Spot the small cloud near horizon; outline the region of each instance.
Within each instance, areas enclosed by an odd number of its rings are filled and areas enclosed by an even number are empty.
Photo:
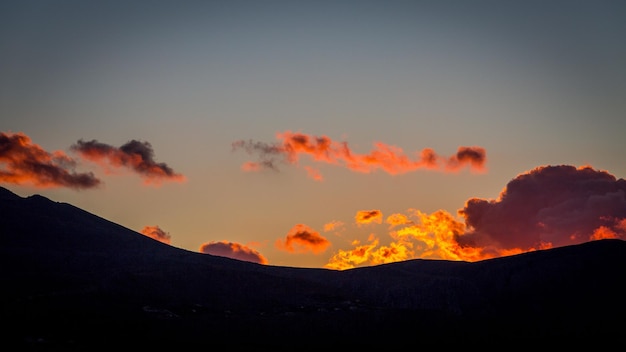
[[[283,242],[279,238],[275,243],[275,247],[278,249],[293,253],[304,253],[311,252],[315,254],[319,254],[325,251],[331,244],[328,240],[310,227],[304,224],[296,224],[288,233]]]
[[[227,257],[233,259],[262,264],[269,264],[269,262],[262,254],[255,250],[242,244],[225,241],[212,241],[201,245],[199,249],[200,253],[208,254],[218,256]]]
[[[146,236],[154,239],[158,241],[162,242],[166,244],[170,244],[171,242],[171,235],[167,232],[163,230],[157,225],[153,226],[144,226],[144,228],[139,232],[142,234]]]

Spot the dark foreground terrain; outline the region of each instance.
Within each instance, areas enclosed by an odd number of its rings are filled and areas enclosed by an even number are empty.
[[[88,351],[135,348],[162,348],[216,350],[243,348],[268,351],[293,351],[330,349],[359,350],[421,349],[435,347],[483,348],[496,349],[512,347],[575,346],[579,343],[591,343],[598,348],[623,349],[626,345],[626,311],[624,283],[626,271],[626,241],[604,240],[472,263],[434,260],[415,260],[343,271],[261,265],[182,250],[159,242],[68,204],[55,202],[37,195],[22,198],[0,187],[0,245],[2,345],[11,347],[7,351]]]

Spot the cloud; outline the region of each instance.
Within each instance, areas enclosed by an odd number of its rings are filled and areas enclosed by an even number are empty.
[[[331,269],[340,270],[344,270],[356,267],[364,264],[373,265],[373,257],[372,252],[374,252],[379,243],[378,239],[370,238],[370,244],[361,245],[359,241],[353,241],[352,245],[356,248],[349,250],[340,250],[331,257],[325,267]]]
[[[484,148],[476,146],[460,146],[455,155],[448,157],[439,156],[431,148],[426,148],[411,157],[405,154],[401,148],[377,142],[369,154],[358,154],[350,149],[347,142],[336,142],[325,136],[313,136],[301,133],[295,133],[288,131],[275,135],[280,142],[268,143],[250,140],[239,140],[232,143],[233,151],[242,149],[251,155],[255,154],[259,160],[246,162],[241,168],[246,171],[258,171],[262,169],[269,169],[278,170],[278,164],[298,164],[301,155],[307,155],[315,162],[342,166],[356,172],[367,173],[373,172],[379,169],[392,175],[402,174],[422,169],[426,169],[447,172],[456,172],[467,166],[474,172],[485,172],[486,152]],[[313,169],[307,166],[306,170],[311,178],[320,181],[324,178],[317,169]]]
[[[626,238],[624,223],[626,216],[626,180],[619,179],[605,171],[596,170],[589,166],[577,167],[569,165],[539,167],[522,174],[510,181],[496,200],[488,200],[475,198],[469,199],[459,213],[463,216],[469,230],[456,238],[461,246],[480,247],[488,246],[505,249],[519,248],[524,251],[534,249],[582,243],[600,237],[611,236],[615,238]]]
[[[311,228],[303,224],[297,224],[288,233],[284,241],[277,240],[275,244],[276,248],[290,252],[304,253],[311,252],[318,254],[324,252],[330,245],[330,241],[329,241]]]
[[[409,209],[407,214],[393,214],[388,217],[387,223],[401,225],[401,222],[407,225],[395,231],[390,231],[388,234],[391,241],[385,245],[381,244],[380,238],[371,233],[366,244],[362,244],[358,241],[353,241],[354,249],[340,250],[331,257],[325,267],[342,270],[362,265],[374,265],[420,258],[456,260],[465,260],[472,257],[472,251],[464,252],[454,240],[454,235],[462,233],[465,227],[463,223],[455,220],[451,214],[441,210],[429,214],[423,213],[419,210]]]
[[[323,181],[323,177],[319,170],[311,167],[310,166],[306,166],[304,167],[307,172],[307,175],[311,178],[316,181]]]
[[[27,184],[41,188],[66,187],[79,190],[84,189],[95,188],[101,185],[101,181],[91,173],[77,173],[72,170],[77,162],[61,151],[47,152],[38,145],[33,143],[29,137],[22,133],[8,133],[0,132],[0,181],[20,185]]]
[[[80,140],[69,148],[74,151],[86,159],[95,162],[104,167],[107,172],[111,171],[110,167],[117,168],[125,167],[138,173],[143,179],[145,184],[159,185],[163,181],[176,181],[180,182],[185,180],[185,176],[176,172],[165,163],[157,163],[154,159],[154,152],[150,143],[132,140],[118,148],[107,144],[101,143],[95,140],[85,141]]]
[[[355,218],[356,223],[360,225],[363,224],[368,224],[373,222],[378,224],[382,223],[382,212],[379,210],[360,210],[362,211],[357,211]]]
[[[484,148],[476,146],[468,147],[463,146],[458,148],[457,153],[453,156],[449,158],[445,166],[449,170],[456,171],[467,165],[469,165],[472,170],[477,171],[484,171],[484,166],[486,159],[486,152]]]
[[[142,234],[164,243],[169,244],[170,244],[171,237],[170,234],[161,229],[159,226],[145,226],[141,231]]]
[[[244,149],[249,154],[258,153],[260,161],[254,162],[247,162],[242,165],[242,169],[245,171],[257,171],[264,168],[269,169],[278,170],[276,164],[277,162],[276,157],[280,158],[284,153],[280,146],[276,145],[272,145],[262,142],[257,142],[250,140],[246,141],[240,140],[232,143],[232,150]]]
[[[325,224],[324,225],[324,232],[327,232],[337,230],[340,228],[344,226],[344,222],[334,220]]]
[[[575,244],[606,238],[626,239],[626,180],[619,179],[605,171],[596,170],[589,166],[556,165],[539,167],[519,175],[508,183],[497,199],[490,200],[475,198],[469,199],[456,217],[442,209],[429,214],[410,208],[406,214],[397,213],[387,217],[389,243],[382,246],[380,237],[371,235],[365,245],[356,240],[352,242],[353,249],[341,249],[332,255],[325,267],[342,270],[361,265],[370,265],[417,258],[474,261]]]
[[[386,223],[390,225],[390,229],[396,226],[399,226],[412,223],[412,222],[406,215],[399,213],[395,214],[393,214],[387,217],[385,221]]]
[[[265,257],[255,250],[243,245],[236,243],[225,241],[214,242],[209,242],[201,245],[199,251],[201,253],[231,258],[234,259],[262,264],[268,264],[268,261]]]

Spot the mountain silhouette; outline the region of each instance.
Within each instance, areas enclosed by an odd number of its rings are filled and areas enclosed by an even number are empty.
[[[317,350],[332,348],[371,350],[406,347],[535,346],[546,342],[565,347],[577,342],[625,346],[624,320],[626,311],[622,288],[626,270],[626,241],[609,239],[474,262],[418,259],[341,271],[325,269],[264,265],[189,251],[165,244],[69,204],[53,201],[39,195],[21,197],[0,186],[0,265],[2,272],[2,342],[16,351],[89,351],[122,347],[163,348],[247,348],[270,351]]]

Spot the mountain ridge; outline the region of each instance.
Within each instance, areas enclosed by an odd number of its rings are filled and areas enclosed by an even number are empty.
[[[92,348],[97,345],[116,346],[133,342],[158,346],[165,344],[196,346],[211,338],[233,338],[235,345],[272,350],[293,348],[293,342],[308,341],[306,346],[319,348],[333,344],[368,347],[396,345],[391,339],[399,334],[411,334],[418,338],[440,338],[451,344],[488,341],[493,338],[511,340],[522,338],[533,340],[617,340],[621,344],[621,325],[613,323],[626,312],[622,302],[621,278],[626,271],[626,242],[621,240],[603,240],[475,262],[418,259],[339,271],[317,268],[301,268],[265,265],[188,251],[165,244],[69,204],[56,202],[41,196],[20,197],[0,187],[0,265],[5,288],[1,294],[3,318],[15,323],[2,337],[22,347],[61,350]],[[376,342],[362,338],[376,336]]]

